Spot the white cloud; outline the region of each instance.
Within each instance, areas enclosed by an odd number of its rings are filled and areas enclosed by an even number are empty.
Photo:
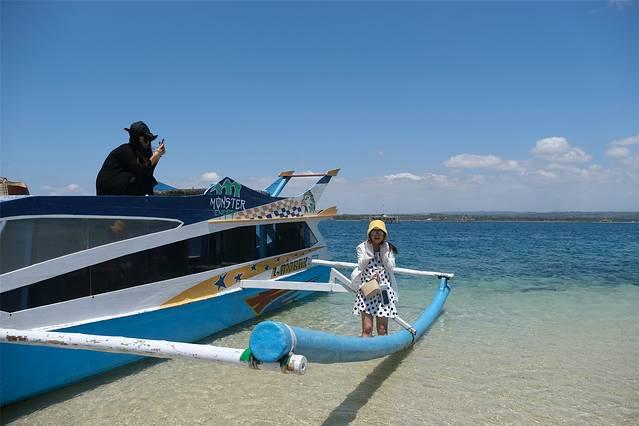
[[[407,180],[418,181],[423,180],[423,177],[410,173],[406,172],[402,172],[402,173],[393,174],[389,175],[385,175],[384,178],[390,181],[399,180],[403,180],[401,179]]]
[[[426,173],[423,175],[419,176],[409,172],[402,172],[383,176],[386,181],[391,183],[397,181],[411,181],[415,182],[420,181],[427,181],[444,185],[453,184],[453,182],[445,175],[441,175],[433,173]]]
[[[606,152],[606,155],[611,158],[616,159],[621,159],[629,157],[631,155],[630,150],[628,147],[624,146],[610,146]]]
[[[610,143],[605,155],[612,159],[618,161],[618,164],[624,167],[629,172],[632,170],[639,170],[639,134],[624,138],[615,140]]]
[[[523,171],[523,168],[518,161],[502,159],[501,157],[493,155],[458,154],[445,161],[444,165],[449,168],[476,169],[489,169],[501,171],[512,171],[519,172]]]
[[[206,172],[200,175],[200,180],[204,182],[209,182],[211,183],[219,181],[220,177],[217,173],[213,172]]]
[[[566,139],[562,137],[549,137],[537,141],[535,147],[532,151],[534,155],[545,160],[556,163],[577,163],[589,161],[592,157],[585,153],[582,149],[574,147],[568,143]]]
[[[212,184],[217,182],[220,180],[220,176],[216,172],[211,171],[207,172],[204,172],[197,176],[193,176],[189,177],[176,181],[172,181],[170,184],[175,187],[180,188],[205,188]]]
[[[428,173],[424,175],[425,179],[428,180],[443,184],[447,184],[452,183],[449,178],[445,175],[441,175],[433,173]]]
[[[614,146],[622,146],[639,145],[639,134],[632,136],[618,140],[613,140],[610,144]]]
[[[540,170],[537,170],[535,173],[543,178],[548,179],[554,179],[558,178],[558,175],[556,173],[546,170],[542,170],[544,169]]]
[[[474,175],[471,177],[471,181],[472,183],[482,185],[486,183],[487,181],[486,177],[482,175]]]
[[[619,160],[624,164],[633,168],[639,168],[639,148],[632,145],[639,145],[639,134],[625,138],[616,140],[609,143],[609,147],[606,152],[607,156],[615,160]],[[638,151],[634,159],[633,151]]]
[[[598,165],[594,164],[584,168],[569,164],[549,163],[544,170],[538,170],[536,173],[541,176],[549,177],[551,173],[554,178],[561,178],[563,182],[570,180],[580,180],[600,178],[605,179],[607,176],[607,171]]]
[[[43,186],[39,188],[47,195],[89,195],[87,194],[80,194],[82,187],[76,183],[72,183],[61,187],[53,186]]]

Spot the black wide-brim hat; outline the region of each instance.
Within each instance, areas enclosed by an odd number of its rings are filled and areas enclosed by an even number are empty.
[[[143,121],[138,121],[131,124],[129,128],[123,129],[128,132],[131,137],[136,138],[140,136],[144,136],[148,137],[150,141],[156,140],[157,135],[152,134],[149,128]]]

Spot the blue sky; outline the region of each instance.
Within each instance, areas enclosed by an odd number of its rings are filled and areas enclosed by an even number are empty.
[[[127,140],[123,128],[140,119],[166,140],[167,153],[156,170],[157,179],[178,186],[201,186],[228,175],[250,186],[265,187],[281,170],[320,171],[341,167],[340,179],[329,187],[322,204],[337,204],[342,212],[419,212],[497,210],[523,211],[596,210],[639,210],[639,4],[635,2],[189,2],[1,1],[1,108],[0,175],[27,182],[33,194],[94,194],[95,176],[109,151]]]

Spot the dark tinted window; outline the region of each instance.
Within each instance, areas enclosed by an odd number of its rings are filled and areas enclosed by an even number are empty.
[[[262,228],[262,239],[266,257],[282,254],[313,246],[318,241],[306,223],[292,222],[288,223],[281,223],[274,225],[259,226]]]
[[[34,284],[16,289],[0,294],[0,309],[8,312],[12,312],[39,306],[51,304],[83,297],[89,295],[90,284],[88,267],[62,275]]]
[[[298,250],[311,246],[318,241],[305,223],[283,223],[276,225],[241,227],[170,244],[117,258],[21,288],[0,294],[0,310],[10,312],[113,291],[192,274]]]
[[[136,219],[104,219],[82,218],[37,218],[35,219],[14,219],[0,222],[0,251],[2,255],[0,263],[0,273],[5,273],[51,259],[101,245],[161,231],[177,227],[179,223],[175,221]]]

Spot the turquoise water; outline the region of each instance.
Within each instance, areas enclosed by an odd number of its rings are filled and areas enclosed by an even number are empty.
[[[414,349],[379,360],[341,365],[310,365],[306,376],[293,376],[184,361],[145,361],[102,377],[3,410],[3,421],[18,424],[346,424],[639,424],[639,224],[527,223],[449,223],[409,222],[388,225],[392,241],[399,247],[397,266],[456,273],[444,313]],[[299,326],[352,335],[359,333],[359,319],[350,314],[353,300],[349,293],[322,296],[272,315],[272,319]],[[354,249],[366,232],[366,223],[331,221],[320,226],[335,260],[354,261]],[[434,293],[436,280],[399,277],[399,308],[401,316],[410,322],[428,305]],[[244,347],[255,323],[246,323],[206,341],[221,346]]]
[[[390,238],[400,249],[398,264],[408,268],[447,271],[454,271],[457,276],[456,283],[465,287],[484,286],[494,284],[496,289],[503,285],[502,290],[533,289],[543,287],[562,289],[569,285],[596,285],[639,284],[639,224],[565,223],[500,223],[496,222],[460,223],[402,222],[388,225]],[[360,242],[366,231],[366,222],[323,222],[321,229],[336,260],[352,260],[354,253],[353,247]]]

